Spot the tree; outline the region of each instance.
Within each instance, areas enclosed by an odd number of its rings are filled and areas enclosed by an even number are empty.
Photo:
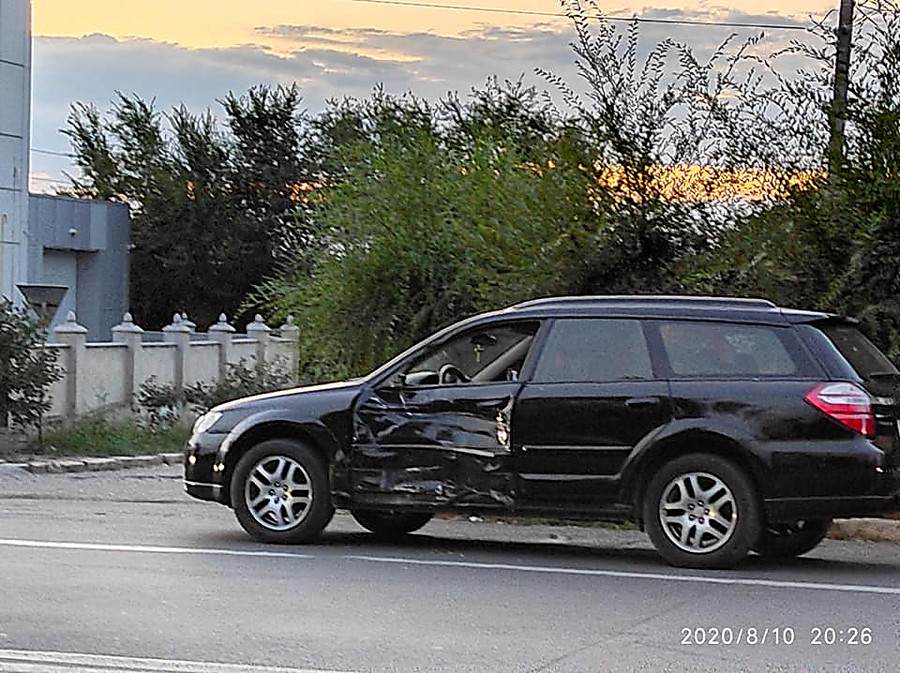
[[[494,82],[468,102],[450,98],[432,106],[412,96],[391,97],[378,90],[370,99],[335,102],[325,114],[330,129],[342,129],[344,133],[327,136],[337,141],[322,152],[334,169],[332,182],[322,187],[315,211],[319,237],[318,254],[311,268],[302,264],[264,284],[250,301],[261,301],[277,314],[300,313],[305,328],[300,335],[307,354],[306,376],[320,378],[362,373],[413,342],[471,312],[564,290],[562,270],[585,238],[586,220],[592,217],[588,195],[590,175],[578,162],[585,154],[527,88]],[[486,122],[508,117],[495,103],[518,110],[525,126],[540,129],[541,147],[533,145],[534,134]]]
[[[44,332],[37,322],[30,317],[25,309],[16,308],[8,299],[0,296],[0,427],[5,427],[10,419],[14,424],[27,427],[40,425],[43,415],[51,408],[47,396],[47,391],[50,385],[60,378],[61,373],[57,364],[56,352],[44,348]]]
[[[105,116],[94,105],[73,105],[66,134],[70,137],[83,177],[74,179],[71,195],[123,201],[132,208],[131,288],[132,313],[143,323],[158,328],[168,323],[174,311],[186,311],[198,324],[211,324],[222,311],[233,316],[244,296],[274,268],[278,252],[310,245],[309,231],[296,224],[296,186],[304,181],[300,153],[300,98],[296,87],[270,89],[258,86],[243,96],[228,95],[223,102],[227,131],[221,130],[210,112],[194,115],[181,106],[165,116],[156,110],[153,102],[120,94]]]
[[[816,177],[807,186],[790,190],[786,198],[774,200],[765,207],[738,221],[722,240],[715,253],[701,262],[688,282],[695,291],[763,295],[783,304],[809,307],[861,316],[871,337],[896,360],[900,360],[900,183],[900,26],[900,8],[889,2],[862,2],[857,7],[854,53],[844,114],[846,122],[843,156],[836,157],[827,153],[834,72],[832,30],[822,22],[813,29],[819,39],[795,44],[788,55],[801,54],[814,66],[797,79],[782,77],[771,98],[779,101],[779,114],[772,123],[809,151],[808,165]]]

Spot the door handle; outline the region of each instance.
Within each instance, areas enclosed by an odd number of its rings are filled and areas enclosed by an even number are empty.
[[[660,398],[651,396],[652,397],[638,397],[627,399],[625,402],[626,406],[630,408],[636,408],[647,407],[659,404],[660,402]]]

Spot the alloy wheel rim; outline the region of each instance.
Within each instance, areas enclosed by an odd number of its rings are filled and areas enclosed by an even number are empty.
[[[715,475],[704,472],[692,472],[677,475],[663,489],[658,508],[659,521],[668,540],[682,551],[693,554],[711,553],[722,547],[733,537],[738,522],[738,509],[734,495],[728,485]]]
[[[313,499],[313,486],[308,473],[299,462],[289,456],[268,456],[258,461],[251,470],[245,482],[244,491],[245,504],[256,523],[272,531],[284,531],[296,527],[306,518],[310,511]]]

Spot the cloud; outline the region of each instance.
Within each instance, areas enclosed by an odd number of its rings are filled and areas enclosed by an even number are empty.
[[[347,96],[366,97],[377,84],[394,93],[409,91],[432,100],[454,91],[464,94],[493,76],[503,79],[524,79],[543,88],[550,88],[534,70],[539,67],[576,84],[578,80],[569,43],[575,37],[571,27],[539,22],[529,28],[486,26],[459,36],[443,36],[428,32],[401,32],[363,28],[339,30],[307,25],[260,26],[254,30],[253,43],[224,48],[191,49],[175,44],[145,39],[119,39],[97,34],[76,38],[34,37],[32,146],[56,150],[68,150],[67,139],[59,133],[73,101],[92,102],[105,109],[118,91],[156,100],[158,109],[167,110],[182,103],[192,110],[219,109],[215,101],[230,91],[241,92],[256,84],[299,83],[308,110],[321,111],[327,100]],[[640,25],[640,51],[644,55],[665,37],[690,43],[702,61],[735,29],[652,24]],[[32,154],[32,169],[58,176],[62,161]],[[773,50],[799,34],[792,31],[773,31],[764,48]],[[783,17],[730,14],[729,21],[792,21]],[[693,14],[660,10],[655,13],[668,18],[696,18]],[[750,30],[738,32],[742,35],[759,34]]]

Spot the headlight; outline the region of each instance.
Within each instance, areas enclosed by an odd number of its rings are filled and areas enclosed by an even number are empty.
[[[203,433],[212,428],[215,423],[222,417],[222,413],[211,411],[199,417],[194,423],[192,431],[192,435],[196,436]]]

